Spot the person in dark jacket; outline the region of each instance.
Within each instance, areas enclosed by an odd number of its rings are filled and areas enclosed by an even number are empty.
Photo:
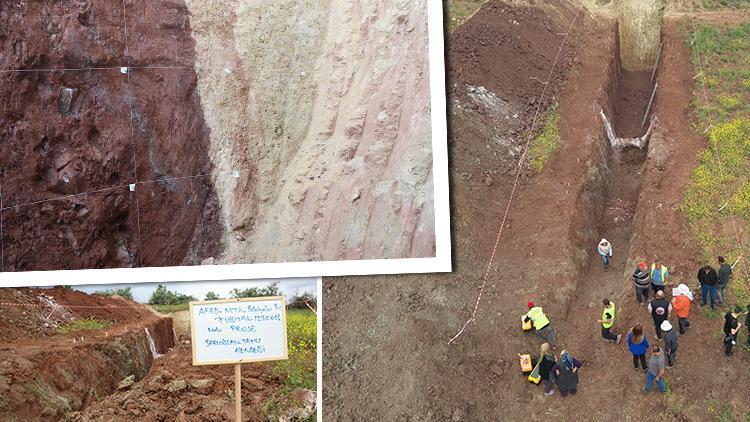
[[[583,364],[563,349],[560,359],[553,368],[553,370],[556,376],[556,383],[562,397],[565,397],[569,394],[575,395],[577,392],[577,387],[579,379],[577,371]]]
[[[748,304],[747,307],[746,326],[748,333],[747,340],[747,344],[749,348],[750,346],[750,304]]]
[[[663,321],[667,320],[672,310],[672,306],[670,302],[664,298],[664,290],[658,290],[656,293],[656,298],[649,303],[648,308],[649,312],[651,312],[655,327],[656,335],[660,341],[662,338],[661,325]]]
[[[720,266],[718,272],[718,281],[716,287],[716,293],[717,301],[719,305],[723,305],[725,300],[725,290],[730,281],[732,273],[732,268],[725,260],[723,256],[718,256],[717,260],[718,260]]]
[[[555,380],[554,373],[552,369],[556,363],[556,357],[551,352],[549,343],[543,343],[540,347],[540,357],[541,361],[539,365],[539,373],[542,381],[544,393],[545,396],[550,396],[554,394],[554,384]]]
[[[649,296],[649,288],[651,283],[650,276],[646,262],[640,262],[636,268],[632,276],[634,283],[637,302],[641,305],[645,306],[648,302]]]
[[[710,300],[711,308],[715,310],[716,292],[716,285],[718,281],[718,275],[715,269],[707,264],[698,271],[697,278],[701,286],[702,301],[701,306],[705,306],[707,299],[707,295],[710,295]]]
[[[627,339],[629,350],[633,356],[633,363],[636,371],[639,371],[639,361],[644,373],[648,370],[645,356],[650,346],[646,337],[643,333],[642,325],[636,323],[635,325],[628,334]]]
[[[667,361],[666,368],[672,368],[675,364],[676,354],[678,346],[678,338],[676,333],[671,324],[667,319],[661,323],[661,328],[664,334],[664,347],[663,349],[666,355]]]
[[[725,316],[725,324],[723,329],[725,336],[724,343],[726,356],[732,356],[733,352],[732,350],[737,341],[738,336],[742,323],[739,322],[738,318],[742,311],[742,307],[736,306],[733,312],[727,312]]]

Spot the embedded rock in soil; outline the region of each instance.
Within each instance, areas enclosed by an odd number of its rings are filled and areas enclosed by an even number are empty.
[[[211,173],[211,165],[208,155],[208,132],[195,88],[194,51],[187,11],[182,2],[124,2],[117,0],[64,2],[44,0],[31,2],[0,2],[0,69],[41,70],[0,73],[0,147],[2,184],[4,261],[2,270],[9,271],[169,265],[198,262],[217,250],[221,229],[211,222],[216,215],[215,195],[209,180],[199,179],[172,184],[152,183],[138,186],[135,192],[128,191],[127,184],[158,179]],[[103,189],[110,190],[36,204],[24,204]],[[155,65],[166,67],[181,66],[187,69],[148,70],[132,68]],[[93,67],[115,68],[103,70],[47,71],[51,69],[76,69]],[[130,32],[126,56],[125,24]],[[130,65],[126,74],[121,73],[119,67]]]

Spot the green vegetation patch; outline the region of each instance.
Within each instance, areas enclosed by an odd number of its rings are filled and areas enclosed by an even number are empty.
[[[750,7],[750,0],[703,0],[702,5],[704,9],[712,10],[725,9],[744,9]]]
[[[487,0],[443,0],[445,22],[448,32],[452,32],[456,28],[468,20]]]
[[[94,318],[87,318],[85,319],[79,319],[71,321],[62,325],[58,327],[58,332],[64,334],[72,332],[82,331],[89,330],[98,330],[103,329],[108,327],[112,324],[107,321],[98,320]]]
[[[189,303],[181,303],[177,304],[157,305],[151,305],[149,306],[158,312],[166,314],[169,313],[174,313],[187,310],[189,309]]]
[[[700,244],[704,261],[715,262],[717,255],[722,255],[733,265],[741,255],[743,261],[750,259],[741,252],[750,250],[750,238],[740,238],[740,246],[737,241],[737,229],[742,234],[742,229],[750,224],[750,82],[750,22],[735,26],[715,26],[703,25],[692,28],[688,41],[692,51],[692,57],[696,78],[696,97],[693,102],[696,112],[695,125],[699,132],[708,136],[709,147],[699,153],[697,166],[692,173],[680,209],[687,218],[691,231]],[[750,278],[746,271],[748,263],[742,262],[734,268],[733,279],[729,289],[735,303],[744,304],[750,302]]]
[[[109,289],[98,291],[97,290],[94,294],[107,297],[114,296],[119,296],[133,301],[132,291],[131,287],[126,287],[128,288]]]
[[[559,119],[560,119],[556,103],[545,113],[545,124],[541,131],[532,141],[528,151],[529,163],[535,169],[537,173],[541,172],[551,157],[558,148],[560,142]]]
[[[692,49],[692,61],[697,74],[699,97],[695,103],[700,120],[696,127],[702,131],[712,123],[727,122],[738,117],[747,116],[750,111],[750,59],[750,22],[736,26],[718,27],[704,24],[693,29],[689,42]],[[704,88],[709,102],[704,99]]]
[[[273,420],[272,414],[276,413],[283,404],[288,402],[293,391],[300,389],[316,390],[316,380],[317,360],[316,356],[317,342],[317,316],[309,310],[301,309],[288,309],[287,314],[287,327],[289,359],[285,361],[279,361],[275,363],[272,370],[274,374],[282,375],[285,379],[285,384],[279,393],[269,399],[264,406],[263,411],[266,416]]]

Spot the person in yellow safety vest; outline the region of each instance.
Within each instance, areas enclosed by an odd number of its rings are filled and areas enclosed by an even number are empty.
[[[556,347],[556,339],[549,320],[543,311],[542,307],[535,306],[534,302],[530,301],[527,304],[528,311],[524,319],[525,322],[532,321],[534,327],[537,335],[544,341],[546,336],[546,341],[549,342],[554,350]]]
[[[665,285],[669,285],[667,281],[669,274],[667,266],[662,265],[661,261],[657,259],[652,265],[650,274],[651,278],[652,288],[655,293],[660,290],[664,291]]]
[[[602,324],[602,337],[615,343],[619,343],[623,334],[615,334],[611,332],[611,330],[614,324],[615,314],[615,304],[606,297],[603,301],[604,309],[602,315],[602,319],[598,320],[598,323]]]

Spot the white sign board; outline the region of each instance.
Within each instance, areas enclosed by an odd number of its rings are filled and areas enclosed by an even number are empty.
[[[281,296],[268,297],[231,299],[190,303],[190,313],[192,340],[193,365],[229,364],[288,359],[285,298]]]

